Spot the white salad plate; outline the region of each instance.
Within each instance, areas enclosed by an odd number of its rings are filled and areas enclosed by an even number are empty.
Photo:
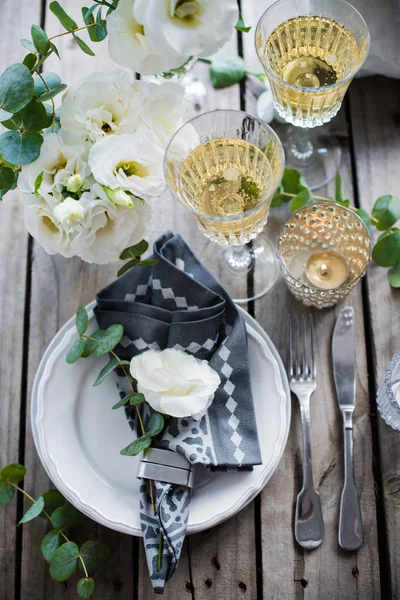
[[[136,477],[139,457],[125,457],[120,455],[120,450],[132,441],[132,432],[126,419],[124,409],[112,410],[112,406],[119,398],[114,378],[111,374],[99,387],[93,387],[93,383],[107,358],[90,357],[71,365],[66,363],[65,356],[76,335],[74,316],[58,332],[44,354],[35,378],[32,397],[31,420],[35,444],[42,463],[53,483],[74,506],[89,517],[105,526],[127,534],[141,536],[139,512],[139,481]],[[269,337],[256,321],[239,307],[247,326],[249,355],[252,386],[263,464],[248,472],[210,472],[201,466],[196,468],[194,489],[189,513],[188,533],[195,533],[214,526],[235,514],[251,501],[263,488],[276,469],[284,450],[289,430],[291,408],[289,387],[281,360]],[[93,313],[94,301],[88,307],[91,331],[97,329]]]

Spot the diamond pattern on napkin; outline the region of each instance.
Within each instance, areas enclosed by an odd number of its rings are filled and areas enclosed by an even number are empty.
[[[188,305],[186,298],[182,296],[176,296],[172,288],[168,287],[169,288],[163,288],[160,279],[153,279],[152,284],[154,290],[160,291],[164,299],[169,299],[173,300],[178,308],[183,308],[189,310],[187,311],[193,310],[197,310],[198,306],[193,305],[193,306]]]
[[[218,340],[219,336],[218,334],[215,339],[208,338],[202,345],[196,342],[192,342],[186,347],[185,347],[178,343],[173,346],[174,349],[179,350],[193,354],[197,354],[202,349],[209,351],[215,346]],[[232,373],[232,368],[231,371]]]
[[[137,286],[137,288],[135,294],[126,294],[124,300],[133,302],[136,300],[137,296],[145,296],[147,293],[148,288],[148,284],[141,284]]]
[[[138,350],[143,351],[148,349],[157,350],[161,350],[157,342],[148,343],[142,338],[138,338],[132,341],[128,336],[123,336],[120,343],[125,349],[130,345],[134,345]]]

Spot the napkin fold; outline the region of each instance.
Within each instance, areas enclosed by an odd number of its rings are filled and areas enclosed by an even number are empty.
[[[153,247],[153,257],[159,261],[154,267],[133,269],[98,293],[95,314],[100,328],[105,329],[111,324],[120,323],[124,328],[124,336],[116,351],[122,359],[130,360],[134,356],[151,349],[177,348],[204,360],[220,375],[221,383],[207,412],[198,422],[191,418],[171,418],[157,442],[159,447],[183,454],[191,464],[201,464],[210,469],[249,469],[262,462],[258,438],[251,387],[247,348],[247,336],[244,322],[232,300],[218,282],[203,266],[180,236],[167,232],[156,240]],[[157,514],[153,512],[148,480],[142,480],[140,506],[141,523],[147,560],[154,591],[163,594],[165,584],[177,567],[186,531],[191,495],[189,488],[164,482],[153,482],[153,492]],[[136,415],[132,407],[126,410],[131,427],[137,431]],[[127,394],[126,380],[120,376],[117,383],[121,397]],[[151,410],[144,404],[142,408],[144,420]]]

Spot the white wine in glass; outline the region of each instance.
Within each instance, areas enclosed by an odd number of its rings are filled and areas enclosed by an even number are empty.
[[[369,45],[369,34],[365,22],[357,10],[344,0],[278,0],[261,17],[256,29],[256,48],[269,80],[276,110],[282,118],[295,126],[288,135],[288,165],[300,169],[310,187],[316,189],[334,177],[340,164],[340,149],[333,138],[312,135],[309,129],[325,124],[334,117],[340,108],[347,88],[366,57]]]
[[[282,177],[284,166],[284,156],[281,144],[273,130],[254,117],[240,111],[230,110],[217,110],[199,116],[186,123],[173,137],[167,149],[165,159],[165,171],[167,182],[173,194],[187,206],[196,218],[199,228],[211,240],[229,248],[221,258],[220,281],[229,293],[229,284],[234,282],[236,289],[245,287],[248,271],[252,268],[254,275],[254,292],[250,298],[244,296],[239,298],[232,294],[235,301],[242,302],[262,296],[275,282],[278,272],[275,252],[265,236],[259,236],[267,221],[271,201]],[[250,251],[245,244],[253,239],[254,248]],[[238,285],[238,278],[242,279],[244,285]]]

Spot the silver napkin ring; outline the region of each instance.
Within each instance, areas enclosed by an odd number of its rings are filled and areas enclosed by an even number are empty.
[[[136,477],[186,486],[192,489],[194,485],[194,474],[193,465],[183,456],[177,453],[168,450],[153,448],[149,448],[145,453],[140,461]]]

